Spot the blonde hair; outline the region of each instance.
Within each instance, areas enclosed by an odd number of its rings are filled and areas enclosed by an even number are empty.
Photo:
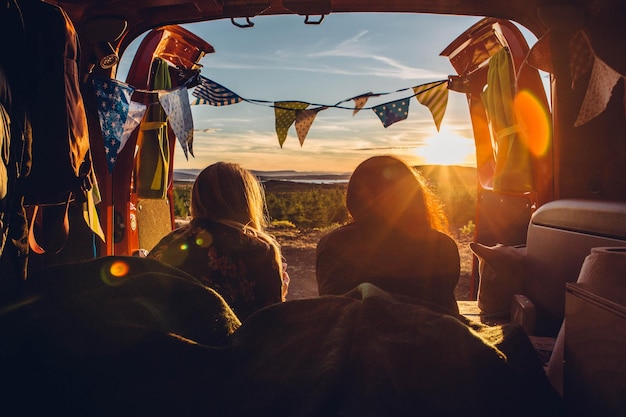
[[[448,233],[448,222],[441,205],[421,174],[412,167],[396,156],[384,155],[369,158],[360,164],[351,175],[348,186],[346,200],[346,205],[350,214],[355,221],[381,223],[402,230],[406,230],[414,234],[421,234],[429,228]]]
[[[193,185],[191,201],[191,215],[195,218],[213,220],[260,238],[273,246],[277,251],[279,265],[281,264],[279,246],[275,239],[265,231],[269,221],[264,191],[260,182],[252,173],[235,163],[217,162],[205,168],[197,177]]]

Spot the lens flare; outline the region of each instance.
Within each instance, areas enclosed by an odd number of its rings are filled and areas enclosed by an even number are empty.
[[[109,268],[109,272],[111,276],[119,278],[124,276],[127,275],[130,269],[128,264],[126,262],[120,261],[115,261]]]
[[[521,133],[520,137],[534,156],[539,157],[545,155],[549,148],[551,139],[550,115],[539,100],[528,90],[522,90],[516,96],[514,100],[514,110],[519,124],[521,128]]]
[[[195,244],[199,247],[205,248],[211,246],[212,244],[213,239],[212,234],[208,232],[203,230],[197,234],[195,241]]]
[[[112,286],[117,285],[125,280],[119,279],[125,277],[129,274],[130,270],[129,264],[121,260],[116,260],[107,266],[103,266],[101,273],[101,278],[104,283]]]

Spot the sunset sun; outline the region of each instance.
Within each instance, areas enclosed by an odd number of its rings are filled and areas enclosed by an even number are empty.
[[[422,159],[424,164],[433,165],[468,165],[475,166],[475,148],[472,140],[458,135],[453,131],[442,127],[441,131],[434,135],[426,138],[423,145],[415,149],[414,153],[418,157]]]

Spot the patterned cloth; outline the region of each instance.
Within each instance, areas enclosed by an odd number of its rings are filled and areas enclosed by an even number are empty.
[[[396,101],[376,106],[372,108],[383,124],[385,128],[399,121],[404,120],[408,117],[409,105],[409,99],[405,98]]]
[[[194,219],[187,225],[175,230],[161,240],[151,251],[148,256],[183,270],[220,294],[234,311],[239,319],[243,320],[260,308],[282,301],[282,280],[275,250],[268,243],[223,224],[206,220]]]
[[[122,146],[122,139],[125,125],[130,105],[131,97],[134,91],[132,86],[116,80],[94,78],[92,81],[95,89],[95,93],[98,104],[98,112],[100,124],[102,132],[109,173],[113,171],[118,154]]]

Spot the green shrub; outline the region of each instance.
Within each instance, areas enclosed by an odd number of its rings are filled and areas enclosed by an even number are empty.
[[[175,185],[173,189],[174,210],[174,214],[176,218],[180,218],[185,219],[190,215],[190,209],[191,193],[192,185]]]

